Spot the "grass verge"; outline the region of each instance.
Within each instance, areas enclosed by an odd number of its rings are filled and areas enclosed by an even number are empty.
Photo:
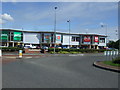
[[[120,64],[113,63],[113,61],[103,61],[104,64],[114,66],[120,67]]]

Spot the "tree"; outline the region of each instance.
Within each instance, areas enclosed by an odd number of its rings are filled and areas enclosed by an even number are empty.
[[[108,43],[108,47],[111,48],[119,49],[119,47],[120,43],[119,45],[120,40],[119,38],[119,40],[115,41],[117,42],[111,41]]]
[[[119,41],[120,43],[120,39],[116,41],[114,45],[114,48],[119,49],[119,44],[120,46]]]

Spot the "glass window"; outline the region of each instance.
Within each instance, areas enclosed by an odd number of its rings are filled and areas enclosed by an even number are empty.
[[[44,42],[44,34],[42,32],[42,42]]]
[[[105,38],[100,38],[100,42],[99,40],[100,43],[105,43]]]
[[[80,39],[79,37],[78,37],[76,37],[76,41],[78,41],[79,43]]]
[[[51,41],[52,43],[54,38],[52,37],[55,35],[51,34]]]
[[[74,37],[72,37],[72,41],[75,41],[76,38]]]

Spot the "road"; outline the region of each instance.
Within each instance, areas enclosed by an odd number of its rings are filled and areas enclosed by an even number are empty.
[[[118,88],[118,73],[110,71],[105,70],[95,67],[92,65],[94,61],[103,60],[105,60],[105,57],[100,54],[94,54],[96,55],[89,54],[88,55],[80,56],[71,55],[69,56],[60,56],[42,57],[34,59],[33,58],[29,59],[21,59],[15,62],[11,62],[9,63],[3,64],[3,72],[2,77],[3,75],[3,88]]]

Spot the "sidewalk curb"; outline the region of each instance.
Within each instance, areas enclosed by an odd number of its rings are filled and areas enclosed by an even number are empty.
[[[109,67],[98,64],[98,62],[101,62],[99,61],[95,61],[93,64],[93,66],[103,69],[111,71],[120,73],[120,70],[116,69],[110,68]]]

